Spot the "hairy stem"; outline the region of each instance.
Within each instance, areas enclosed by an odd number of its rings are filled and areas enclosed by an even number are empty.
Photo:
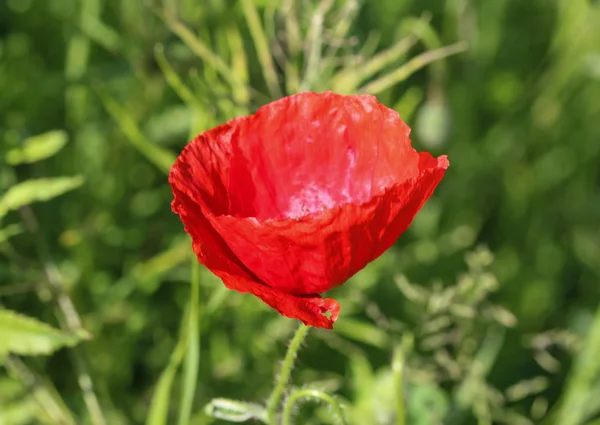
[[[284,394],[285,389],[289,380],[297,353],[309,330],[309,326],[302,324],[296,332],[288,347],[280,372],[277,379],[275,387],[267,402],[267,419],[269,425],[277,425],[277,409]]]
[[[330,395],[323,391],[312,389],[302,389],[293,392],[286,400],[283,411],[283,425],[293,425],[293,409],[296,403],[303,398],[307,398],[324,403],[330,406],[332,412],[336,415],[337,419],[335,423],[341,425],[347,425],[342,408],[338,402]]]

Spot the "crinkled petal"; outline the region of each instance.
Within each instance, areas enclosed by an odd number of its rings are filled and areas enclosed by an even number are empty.
[[[283,315],[288,317],[297,319],[308,325],[331,329],[339,314],[339,304],[333,299],[323,299],[317,294],[298,296],[272,288],[263,283],[239,260],[212,225],[208,218],[212,214],[203,212],[201,205],[187,189],[187,182],[180,179],[185,173],[171,172],[170,181],[173,187],[174,199],[172,206],[173,211],[178,214],[193,242],[193,249],[199,261],[217,275],[229,289],[244,293],[248,292],[256,296]],[[324,313],[330,313],[328,318]]]
[[[416,214],[441,180],[448,165],[446,157],[433,158],[427,153],[421,153],[419,164],[421,171],[419,176],[396,186],[362,204],[346,204],[296,219],[262,221],[254,218],[241,218],[229,216],[212,216],[210,220],[230,249],[247,269],[252,270],[259,280],[269,286],[289,293],[301,295],[326,292],[335,286],[341,284],[390,247],[411,223]]]
[[[246,118],[236,118],[226,123],[200,134],[187,145],[170,171],[169,180],[174,190],[177,189],[189,197],[202,208],[203,214],[227,214],[229,207],[228,190],[231,150],[231,137],[237,131],[239,123]]]
[[[230,214],[237,217],[254,217],[260,220],[294,218],[347,203],[362,203],[383,192],[389,187],[418,176],[418,156],[410,144],[409,129],[396,112],[378,103],[377,99],[371,95],[343,96],[327,92],[322,94],[302,93],[281,99],[260,108],[257,113],[240,122],[238,130],[232,137],[232,151],[229,184]]]

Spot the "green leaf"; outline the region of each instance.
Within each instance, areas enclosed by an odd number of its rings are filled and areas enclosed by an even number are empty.
[[[447,415],[450,408],[450,402],[447,395],[443,389],[432,383],[423,382],[410,386],[410,395],[408,398],[408,411],[410,420],[406,422],[417,425],[426,425],[434,423],[440,423],[442,419]]]
[[[33,397],[28,397],[12,403],[5,403],[0,410],[0,424],[24,424],[33,423],[36,418],[37,406]]]
[[[83,335],[74,335],[65,333],[33,318],[28,317],[12,311],[0,308],[0,356],[10,353],[21,355],[47,355],[65,346],[72,346],[78,343],[82,339]]]
[[[31,179],[17,184],[8,189],[4,196],[0,198],[0,218],[4,216],[7,212],[21,208],[34,202],[46,201],[72,190],[82,185],[84,181],[82,176],[75,176],[71,177],[44,178],[36,179]]]
[[[0,244],[6,241],[13,236],[17,235],[23,232],[24,230],[23,226],[19,224],[12,224],[0,229]]]
[[[356,319],[346,318],[346,319],[335,324],[335,329],[336,333],[371,346],[379,348],[387,348],[389,341],[387,333],[381,329],[370,323]]]
[[[222,398],[217,398],[212,400],[206,405],[204,410],[207,415],[214,418],[225,420],[231,422],[244,422],[251,419],[258,419],[265,422],[266,414],[263,407],[260,405],[243,401],[233,400]]]
[[[28,164],[36,162],[52,156],[62,149],[67,142],[68,136],[66,132],[62,130],[55,130],[31,137],[25,140],[22,147],[9,150],[5,156],[5,160],[9,165]]]

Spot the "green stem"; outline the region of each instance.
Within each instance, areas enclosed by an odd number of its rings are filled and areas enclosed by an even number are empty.
[[[274,389],[267,402],[267,419],[269,425],[277,425],[277,410],[282,398],[286,387],[299,349],[307,334],[310,327],[302,324],[298,329],[289,345],[288,349],[284,358],[282,366]]]
[[[200,314],[199,309],[200,298],[199,294],[200,264],[194,254],[192,261],[191,292],[190,297],[188,322],[185,326],[187,327],[187,345],[182,376],[182,395],[180,399],[180,404],[178,424],[183,425],[189,424],[192,414],[193,402],[197,384],[200,359]]]
[[[32,208],[28,205],[20,209],[22,220],[34,239],[38,256],[42,264],[45,279],[48,288],[54,296],[59,313],[58,317],[61,328],[75,335],[79,334],[84,331],[81,319],[70,296],[64,287],[58,270],[50,258],[50,252],[39,229],[39,223]],[[89,369],[88,363],[81,346],[75,346],[70,351],[73,361],[78,384],[82,392],[83,399],[89,414],[90,420],[93,425],[106,425],[106,423]]]
[[[286,400],[283,411],[283,425],[293,425],[292,419],[294,406],[301,398],[308,398],[320,401],[330,406],[332,411],[336,414],[339,419],[338,424],[343,425],[347,425],[343,411],[339,403],[330,395],[322,391],[313,389],[302,389],[293,392]]]
[[[394,378],[396,405],[396,425],[406,425],[406,417],[404,401],[404,365],[405,361],[403,347],[400,346],[395,348],[392,364],[392,369]]]
[[[75,425],[76,423],[71,413],[50,382],[42,377],[37,375],[33,372],[16,356],[8,356],[3,360],[3,365],[10,376],[21,381],[30,393],[37,406],[54,424],[69,425]]]

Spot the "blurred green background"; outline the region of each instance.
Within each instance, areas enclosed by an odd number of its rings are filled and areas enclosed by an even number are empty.
[[[373,93],[410,123],[415,148],[449,156],[451,166],[434,195],[395,246],[343,286],[329,292],[343,307],[334,331],[312,330],[294,369],[293,383],[335,392],[353,424],[402,424],[398,411],[406,410],[406,424],[600,424],[600,2],[589,0],[360,0],[204,0],[4,0],[0,1],[0,362],[0,424],[185,424],[226,423],[208,416],[202,408],[215,396],[261,402],[266,399],[296,322],[282,317],[251,296],[230,292],[203,267],[192,280],[192,251],[180,221],[170,210],[171,192],[165,175],[176,155],[192,136],[281,96],[303,90]],[[328,409],[308,403],[297,410],[296,424],[338,423]],[[35,322],[7,312],[7,308],[33,318]]]

